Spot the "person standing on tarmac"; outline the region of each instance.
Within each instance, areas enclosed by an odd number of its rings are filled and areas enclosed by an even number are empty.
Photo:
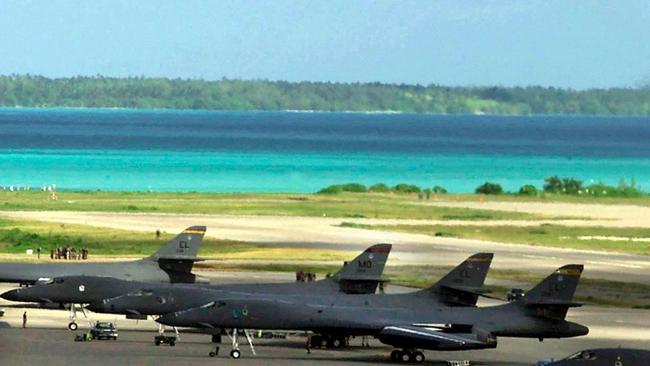
[[[27,322],[27,313],[26,311],[23,313],[23,317],[22,328],[26,328]]]

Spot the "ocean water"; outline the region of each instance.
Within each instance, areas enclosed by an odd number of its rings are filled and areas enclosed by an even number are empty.
[[[0,185],[28,185],[32,187],[54,183],[61,189],[86,190],[255,192],[312,192],[330,184],[349,182],[397,184],[403,182],[427,186],[441,185],[453,192],[470,192],[485,181],[498,182],[511,191],[524,184],[542,185],[544,178],[551,175],[570,176],[589,182],[618,183],[620,179],[633,180],[643,188],[650,189],[650,118],[626,117],[546,116],[526,117],[476,116],[451,116],[399,114],[253,112],[163,111],[88,109],[0,109]]]

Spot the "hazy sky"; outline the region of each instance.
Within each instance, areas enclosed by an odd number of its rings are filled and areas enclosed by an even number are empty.
[[[355,1],[351,0],[261,1],[150,1],[146,0],[110,1],[26,1],[0,0],[0,74],[29,73],[53,77],[78,75],[147,76],[217,79],[222,77],[251,79],[335,81],[370,81],[457,85],[540,85],[579,88],[641,85],[650,83],[650,2],[629,0],[605,1],[576,0],[466,1]]]

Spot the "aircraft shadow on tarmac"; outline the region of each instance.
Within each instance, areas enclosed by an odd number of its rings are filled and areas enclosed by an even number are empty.
[[[0,329],[8,328],[12,328],[11,327],[9,323],[0,321]]]

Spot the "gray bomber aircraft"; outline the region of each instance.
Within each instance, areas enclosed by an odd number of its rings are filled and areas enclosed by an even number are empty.
[[[556,361],[542,361],[537,363],[537,366],[627,366],[646,366],[650,364],[650,351],[646,350],[622,348],[607,348],[603,349],[597,349],[580,351],[564,359]]]
[[[206,226],[193,226],[184,230],[154,254],[148,257],[134,261],[103,263],[26,264],[22,263],[0,263],[0,282],[11,282],[23,285],[35,285],[30,287],[9,291],[7,299],[22,291],[28,292],[33,288],[37,288],[36,293],[50,285],[61,285],[63,281],[62,276],[72,276],[93,277],[106,284],[108,278],[128,283],[132,281],[139,281],[161,283],[184,283],[207,282],[192,273],[193,263],[203,260],[196,256],[203,239],[206,230]],[[75,304],[84,303],[75,301],[75,297],[66,298],[61,297],[64,301],[53,301],[46,296],[32,296],[29,300],[50,306],[55,303],[66,304],[70,304],[70,322],[68,326],[72,331],[77,329]],[[85,292],[85,286],[79,284],[76,290],[81,293]],[[111,290],[111,285],[104,287],[107,291]],[[94,289],[89,289],[88,293],[92,293]]]
[[[232,329],[233,349],[230,357],[239,358],[240,354],[237,341],[237,329],[258,329],[307,330],[332,334],[339,332],[354,335],[372,335],[384,343],[399,348],[391,353],[391,360],[406,362],[424,362],[424,354],[418,349],[443,350],[462,350],[496,348],[497,337],[550,338],[562,338],[586,335],[589,328],[564,320],[569,308],[581,305],[571,301],[583,270],[583,265],[568,265],[560,268],[523,296],[507,304],[488,307],[451,307],[440,304],[432,288],[408,294],[340,296],[318,296],[308,295],[292,298],[264,295],[221,298],[200,307],[167,314],[156,320],[164,325],[193,327],[208,326]]]
[[[64,263],[50,264],[0,263],[0,282],[19,283],[25,285],[36,284],[39,280],[47,281],[56,277],[69,276],[94,276],[111,277],[131,281],[156,282],[173,282],[191,283],[196,281],[196,276],[191,273],[194,262],[201,261],[196,256],[203,239],[206,230],[206,226],[193,226],[184,230],[153,255],[139,260],[133,261],[102,263]]]
[[[216,285],[204,284],[172,283],[168,284],[130,281],[109,277],[87,276],[66,276],[40,282],[33,286],[11,290],[1,295],[4,299],[13,301],[61,304],[69,303],[76,304],[92,304],[87,307],[91,311],[124,314],[131,319],[145,319],[149,315],[159,315],[201,305],[219,296],[228,296],[233,293],[241,294],[249,292],[275,294],[292,294],[375,293],[377,287],[382,280],[382,273],[392,246],[388,244],[376,244],[367,249],[352,261],[345,263],[341,270],[331,277],[315,282]],[[113,298],[115,302],[109,304],[109,300],[102,300]]]

